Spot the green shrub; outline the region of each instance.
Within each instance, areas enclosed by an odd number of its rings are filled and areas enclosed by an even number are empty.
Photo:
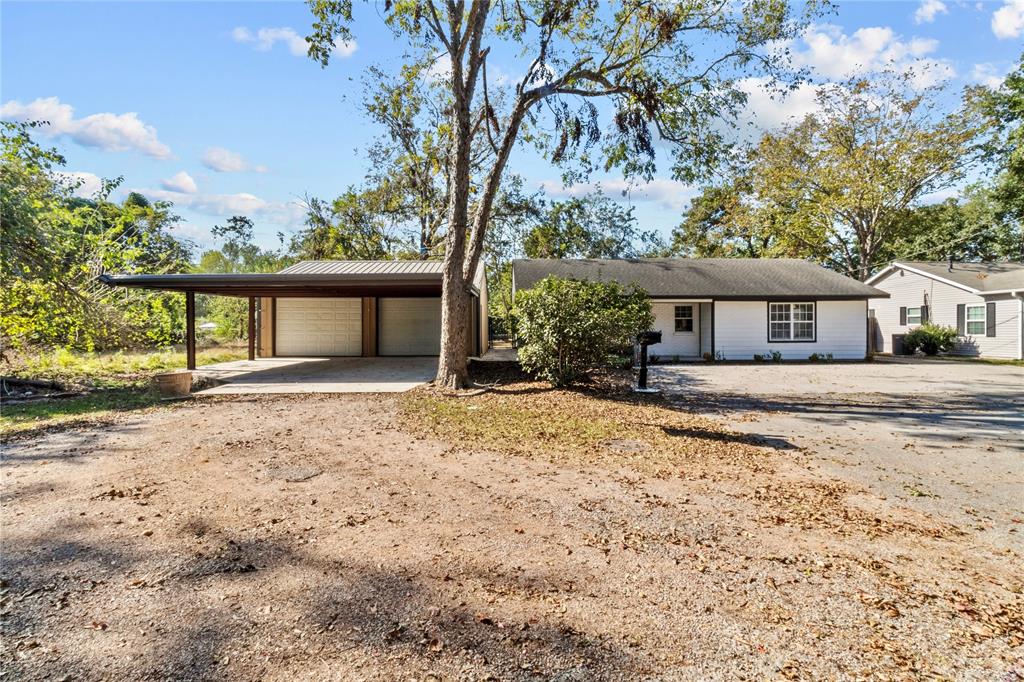
[[[638,333],[650,328],[654,321],[647,292],[635,287],[627,289],[616,283],[585,282],[549,276],[530,289],[518,292],[515,304],[519,361],[525,371],[556,386],[567,386],[583,378],[591,370],[606,364],[610,355],[623,346],[632,346]]]
[[[930,356],[943,352],[949,352],[954,348],[958,335],[957,330],[952,327],[938,325],[931,322],[927,322],[910,331],[903,339],[904,348],[913,354],[918,351]]]

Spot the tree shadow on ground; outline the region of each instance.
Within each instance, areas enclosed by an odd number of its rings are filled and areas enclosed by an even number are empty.
[[[677,409],[706,413],[713,412],[724,413],[749,412],[769,414],[778,413],[810,418],[820,423],[835,426],[861,425],[890,431],[903,430],[918,440],[939,445],[947,445],[963,441],[968,434],[972,438],[988,436],[1007,440],[1006,446],[1024,452],[1024,405],[1021,400],[1008,397],[982,397],[948,395],[928,398],[882,394],[854,395],[844,398],[826,395],[778,397],[722,393],[703,393],[695,396],[671,395],[670,400]]]
[[[645,668],[629,650],[597,631],[588,631],[569,618],[553,615],[541,589],[529,586],[554,584],[559,577],[475,566],[468,557],[440,566],[395,557],[391,562],[372,564],[355,552],[327,556],[285,534],[261,539],[208,525],[202,530],[202,551],[186,552],[128,538],[122,533],[100,532],[84,523],[55,523],[39,533],[5,543],[4,574],[11,607],[2,625],[6,645],[0,659],[15,678],[56,677],[134,679],[182,679],[286,677],[345,672],[356,666],[388,665],[380,674],[463,676],[469,671],[474,678],[581,680],[642,675]],[[494,603],[465,587],[483,583],[510,597]],[[183,525],[178,540],[195,534],[195,529]]]

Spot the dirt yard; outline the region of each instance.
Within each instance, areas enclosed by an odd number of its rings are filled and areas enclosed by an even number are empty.
[[[997,538],[939,515],[921,512],[824,473],[802,449],[779,449],[658,400],[644,402],[616,393],[575,394],[516,384],[478,395],[442,396],[422,390],[403,396],[271,396],[201,400],[6,443],[3,464],[2,666],[9,679],[401,679],[405,680],[780,679],[1024,679],[1024,576],[1019,555]]]

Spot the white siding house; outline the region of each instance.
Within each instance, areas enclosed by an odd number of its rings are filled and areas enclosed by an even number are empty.
[[[894,338],[904,334],[926,321],[956,328],[960,334],[953,354],[1004,359],[1024,359],[1024,314],[1024,265],[1003,263],[979,264],[920,262],[895,262],[868,280],[871,285],[890,294],[889,299],[872,299],[869,304],[876,323],[875,338],[876,349],[883,352],[894,352]]]
[[[863,360],[867,353],[867,329],[866,304],[864,300],[807,301],[811,307],[812,321],[815,329],[811,338],[805,341],[781,339],[770,335],[769,321],[769,308],[772,304],[766,301],[719,301],[715,303],[715,321],[714,328],[715,348],[728,360],[750,360],[754,355],[774,351],[781,353],[784,360],[805,360],[812,354],[824,355],[831,354],[834,359]],[[780,316],[777,310],[775,317]]]
[[[519,260],[513,263],[513,289],[527,289],[548,275],[584,280],[611,281],[643,288],[650,297],[655,320],[653,329],[662,333],[662,342],[651,346],[648,352],[661,360],[695,360],[707,355],[727,360],[749,360],[776,352],[785,360],[806,360],[813,355],[840,360],[863,360],[868,352],[868,328],[867,303],[870,298],[886,296],[885,292],[805,261],[793,259],[656,259]]]

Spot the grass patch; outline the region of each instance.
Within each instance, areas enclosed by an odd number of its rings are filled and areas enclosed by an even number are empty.
[[[662,477],[676,475],[707,463],[715,466],[739,464],[747,468],[762,468],[768,461],[751,437],[728,430],[714,420],[679,411],[657,397],[639,396],[620,385],[591,387],[584,390],[555,390],[536,382],[522,381],[477,394],[451,394],[424,387],[402,395],[401,400],[403,427],[419,435],[433,437],[453,443],[566,464],[626,468]]]
[[[186,364],[185,352],[172,350],[160,351],[100,353],[81,353],[61,349],[53,351],[21,356],[14,359],[9,372],[12,376],[32,379],[53,381],[69,387],[81,387],[111,389],[141,388],[146,386],[153,375],[160,372],[184,368]],[[243,359],[247,357],[247,349],[234,347],[224,347],[201,350],[197,354],[197,365],[209,364]]]
[[[0,412],[0,436],[23,435],[29,432],[60,425],[64,426],[101,419],[117,412],[147,408],[161,403],[160,396],[154,391],[146,389],[118,389],[98,391],[81,396],[59,399],[34,401],[21,403],[5,404]]]
[[[935,359],[963,362],[1008,366],[1024,367],[1024,360],[988,358],[984,358],[964,356],[945,355],[931,356]]]

